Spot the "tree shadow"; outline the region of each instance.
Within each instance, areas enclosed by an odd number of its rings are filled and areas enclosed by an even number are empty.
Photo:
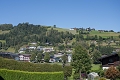
[[[4,80],[5,79],[0,76],[0,80]]]

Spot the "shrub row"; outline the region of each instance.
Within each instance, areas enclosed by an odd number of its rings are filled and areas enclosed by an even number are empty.
[[[23,71],[36,72],[54,72],[63,71],[62,65],[52,64],[54,65],[48,64],[46,64],[42,63],[44,64],[39,64],[27,62],[20,62],[10,59],[0,58],[0,68],[3,68],[11,70],[19,70]]]
[[[14,70],[0,69],[0,76],[5,80],[63,80],[64,77],[63,72],[32,72],[22,71]]]
[[[72,67],[70,66],[65,66],[63,69],[62,65],[52,64],[54,65],[48,64],[43,64],[45,63],[39,64],[27,62],[19,62],[14,60],[2,58],[0,56],[0,68],[2,69],[17,70],[23,71],[34,72],[56,72],[63,71],[64,73],[64,77],[66,77],[71,76],[72,72]]]

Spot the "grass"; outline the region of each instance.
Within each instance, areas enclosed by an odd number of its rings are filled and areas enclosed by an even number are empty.
[[[92,64],[92,66],[91,70],[99,70],[100,68],[100,64]]]
[[[110,32],[101,32],[101,33],[98,31],[92,31],[92,33],[91,31],[89,35],[92,36],[96,36],[94,35],[100,36],[106,38],[112,36],[116,37],[120,35],[120,33]],[[54,30],[58,30],[59,32],[63,32],[61,31],[66,32],[67,31],[72,33],[73,34],[77,34],[76,31],[77,30],[72,30],[61,28],[53,28]],[[51,28],[48,28],[49,31]]]
[[[11,48],[6,49],[8,50],[1,49],[0,51],[7,52],[13,52],[14,54],[15,50],[16,49],[9,47]]]
[[[4,40],[0,40],[0,42],[5,43],[7,42]]]
[[[76,30],[72,30],[60,28],[53,28],[54,30],[58,30],[59,32],[63,32],[61,31],[66,32],[67,31],[73,34],[76,34]],[[49,31],[51,28],[48,28]]]
[[[100,68],[100,64],[92,64],[92,66],[91,70],[99,70]],[[67,78],[69,79],[67,80],[74,80],[73,77],[75,70],[76,69],[72,69],[72,76]]]
[[[9,30],[5,31],[0,30],[0,34],[3,34],[11,32]]]
[[[93,31],[89,33],[91,34],[89,35],[94,36],[95,35],[103,37],[107,37],[114,36],[115,37],[120,35],[120,33],[110,32],[101,32],[101,33],[98,31]]]
[[[15,49],[10,47],[10,48],[7,49],[7,52],[15,52]]]

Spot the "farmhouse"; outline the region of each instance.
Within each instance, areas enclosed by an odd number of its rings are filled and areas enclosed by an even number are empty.
[[[117,53],[112,53],[114,54],[104,56],[99,59],[100,63],[101,62],[103,70],[106,69],[107,69],[111,66],[114,66],[115,67],[119,65],[120,64],[119,57]]]
[[[19,58],[21,62],[22,61],[30,62],[30,59],[31,55],[29,54],[19,54]]]

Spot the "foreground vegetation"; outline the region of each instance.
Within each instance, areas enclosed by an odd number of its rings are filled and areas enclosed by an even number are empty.
[[[42,64],[38,63],[38,65],[36,62],[36,64],[28,62],[19,62],[14,60],[8,59],[0,58],[0,69],[16,70],[31,72],[63,72],[64,73],[64,77],[67,78],[69,76],[71,76],[72,72],[72,68],[73,67],[69,66],[62,67],[62,65],[52,64],[54,65],[48,64]]]
[[[28,72],[22,71],[14,70],[0,69],[0,76],[5,80],[63,80],[64,79],[64,75],[63,72]]]
[[[6,24],[0,25],[0,51],[15,52],[17,53],[19,49],[23,46],[32,46],[28,43],[36,42],[34,43],[38,43],[34,46],[36,47],[40,46],[49,47],[53,47],[55,51],[47,53],[43,53],[39,51],[36,50],[38,49],[32,50],[26,49],[23,54],[25,53],[27,54],[31,54],[31,61],[33,61],[35,60],[36,56],[43,54],[45,55],[45,59],[44,57],[45,62],[49,62],[49,58],[46,58],[46,55],[53,55],[59,52],[66,54],[73,54],[72,55],[73,60],[72,61],[72,65],[74,69],[70,66],[67,66],[63,67],[62,65],[58,65],[54,64],[53,65],[47,64],[43,64],[39,63],[41,59],[38,60],[38,63],[35,64],[26,62],[17,62],[13,60],[9,60],[0,58],[0,68],[4,68],[14,70],[19,70],[31,72],[57,72],[61,71],[64,73],[64,77],[67,78],[72,75],[74,76],[70,77],[76,79],[81,78],[86,76],[82,76],[79,74],[85,73],[87,74],[91,72],[97,72],[101,78],[102,77],[111,78],[106,76],[105,71],[102,70],[100,66],[101,65],[96,65],[94,64],[99,64],[98,58],[99,58],[103,55],[109,55],[114,52],[113,51],[117,53],[119,51],[120,47],[120,32],[114,32],[113,30],[107,31],[100,31],[88,29],[83,29],[85,28],[71,30],[58,28],[57,29],[56,25],[52,26],[32,25],[34,24],[24,23],[20,23],[16,26],[11,25],[13,24]],[[69,53],[67,53],[67,50],[71,50],[71,52]],[[66,63],[66,59],[62,61]],[[34,59],[32,60],[32,56],[33,56]],[[118,75],[114,77],[119,77]],[[80,46],[77,45],[81,44],[80,45]],[[72,69],[73,70],[73,74],[72,71]],[[75,47],[78,46],[77,48]]]

